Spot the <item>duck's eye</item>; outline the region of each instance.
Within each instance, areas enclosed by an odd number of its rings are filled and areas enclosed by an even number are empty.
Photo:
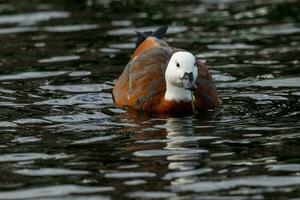
[[[179,69],[180,65],[179,62],[178,64],[177,62],[176,65]]]

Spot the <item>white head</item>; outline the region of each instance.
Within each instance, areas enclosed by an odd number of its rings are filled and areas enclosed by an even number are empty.
[[[173,54],[168,64],[165,74],[166,84],[167,90],[165,96],[165,100],[184,101],[191,101],[191,91],[196,88],[195,81],[198,74],[198,70],[196,64],[196,60],[194,55],[188,52],[184,51],[180,51]]]

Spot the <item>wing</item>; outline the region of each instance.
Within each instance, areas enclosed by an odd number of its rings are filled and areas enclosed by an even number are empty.
[[[217,107],[220,103],[216,87],[208,70],[203,63],[200,62],[200,60],[197,60],[198,74],[196,82],[197,88],[195,92],[196,99],[201,102],[197,102],[201,105],[201,107],[205,109]]]
[[[166,89],[166,86],[164,74],[166,69],[167,64],[172,54],[169,48],[158,46],[160,47],[151,48],[146,50],[142,53],[137,56],[129,63],[116,84],[113,92],[114,94],[115,101],[118,105],[134,107],[134,108],[139,109],[147,110],[147,108],[152,107],[148,104],[155,102],[150,98],[156,98],[160,95],[163,95]]]

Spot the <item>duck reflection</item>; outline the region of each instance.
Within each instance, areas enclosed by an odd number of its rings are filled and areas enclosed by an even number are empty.
[[[207,151],[199,148],[198,139],[195,135],[195,130],[191,116],[186,118],[170,118],[167,120],[165,125],[166,129],[166,135],[167,141],[166,145],[164,149],[170,150],[175,152],[174,155],[167,156],[167,160],[170,161],[168,165],[168,169],[173,170],[190,170],[200,165],[201,161],[201,155]]]
[[[192,117],[185,117],[155,116],[150,116],[136,117],[139,115],[134,115],[134,118],[129,118],[140,125],[139,130],[135,130],[130,136],[132,141],[131,144],[126,147],[126,151],[132,152],[131,160],[138,163],[145,170],[153,172],[164,170],[166,174],[163,174],[162,179],[167,181],[171,181],[171,184],[177,184],[195,181],[196,176],[190,176],[189,173],[193,174],[196,169],[196,173],[203,173],[198,171],[202,167],[208,152],[199,146],[199,141],[202,137],[200,128],[195,129],[195,125]]]

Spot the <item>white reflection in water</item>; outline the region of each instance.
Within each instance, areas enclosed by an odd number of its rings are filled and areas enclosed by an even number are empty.
[[[226,190],[234,188],[243,186],[250,187],[266,187],[264,188],[273,187],[286,187],[300,184],[300,177],[298,176],[252,176],[254,177],[249,177],[237,179],[233,179],[217,181],[203,181],[195,183],[176,186],[171,187],[173,190],[179,192],[186,192],[190,191],[197,192],[208,192],[213,191]]]
[[[0,76],[0,81],[17,80],[31,79],[36,78],[45,78],[58,76],[63,75],[68,73],[68,71],[44,71],[40,72],[26,72],[10,75],[6,75]]]
[[[185,151],[190,150],[195,151],[200,150],[198,145],[196,141],[199,139],[194,134],[194,128],[192,123],[192,119],[190,118],[183,119],[169,118],[166,123],[165,128],[166,126],[167,137],[168,141],[166,146],[165,149],[172,150],[178,150],[180,155],[180,151]],[[207,150],[202,150],[203,152],[207,152]]]
[[[218,87],[221,88],[237,88],[256,87],[269,87],[273,88],[288,87],[300,87],[300,78],[298,77],[293,77],[289,78],[273,79],[260,80],[258,81],[242,81],[236,82],[224,83],[218,84]]]
[[[38,28],[36,27],[14,27],[10,28],[4,28],[0,29],[0,34],[7,34],[18,33],[33,32],[38,30]]]
[[[107,32],[109,36],[110,35],[114,36],[127,35],[134,35],[135,33],[135,31],[143,32],[148,31],[152,31],[157,29],[159,27],[155,26],[152,26],[154,27],[149,27],[131,28],[125,28],[115,29]],[[187,30],[187,27],[183,26],[170,26],[168,29],[168,34],[174,34],[181,33]]]
[[[74,93],[85,92],[83,93],[92,92],[99,92],[103,90],[111,89],[112,87],[112,86],[105,83],[103,84],[86,84],[64,85],[49,85],[41,86],[40,88],[45,90],[56,91],[60,91]],[[103,96],[105,96],[105,94],[100,94]]]
[[[4,192],[0,192],[0,200],[7,200],[12,199],[10,200],[23,199],[32,199],[41,198],[45,199],[51,197],[62,197],[71,194],[91,194],[101,192],[113,191],[115,189],[111,187],[93,187],[89,186],[69,185],[56,185],[54,186],[50,186],[34,188],[24,189],[14,191]]]
[[[79,60],[80,58],[80,56],[74,55],[69,55],[65,56],[57,56],[49,58],[43,59],[38,60],[39,63],[45,63],[60,62],[64,62],[68,61]]]
[[[69,17],[69,13],[68,12],[58,11],[39,11],[41,12],[36,12],[24,14],[6,15],[4,15],[0,16],[0,24],[11,24],[30,25],[35,24],[42,21],[48,21],[52,19],[62,18],[66,18]]]
[[[27,176],[58,176],[75,175],[85,175],[90,173],[90,172],[83,170],[73,170],[69,169],[51,168],[42,168],[38,169],[25,169],[15,170],[14,173],[19,174],[21,174]]]
[[[204,153],[208,153],[208,151],[202,148],[198,145],[198,141],[201,140],[214,139],[217,137],[196,135],[194,129],[192,118],[179,119],[175,118],[169,118],[165,124],[167,135],[168,143],[167,141],[165,149],[170,150],[177,150],[177,154],[167,156],[167,160],[169,160],[168,168],[170,171],[162,179],[168,180],[172,180],[171,184],[175,185],[183,183],[193,182],[195,180],[195,176],[211,172],[212,169],[204,167],[199,167],[199,161],[203,160],[202,155]],[[191,151],[195,153],[186,153]]]
[[[59,154],[52,154],[36,153],[13,153],[9,154],[4,154],[0,155],[0,162],[14,162],[25,161],[38,160],[55,159],[55,160],[59,159],[63,159],[71,157],[71,155],[67,155],[63,153]]]
[[[113,103],[111,97],[111,95],[107,93],[85,93],[83,94],[75,95],[69,98],[65,99],[52,99],[44,101],[36,102],[33,104],[40,105],[50,105],[63,106],[67,105],[84,104],[111,104]],[[88,88],[92,90],[94,88]]]
[[[98,25],[94,24],[81,24],[79,25],[69,25],[57,26],[53,26],[45,27],[44,30],[51,32],[74,32],[78,31],[89,30],[98,28]]]

